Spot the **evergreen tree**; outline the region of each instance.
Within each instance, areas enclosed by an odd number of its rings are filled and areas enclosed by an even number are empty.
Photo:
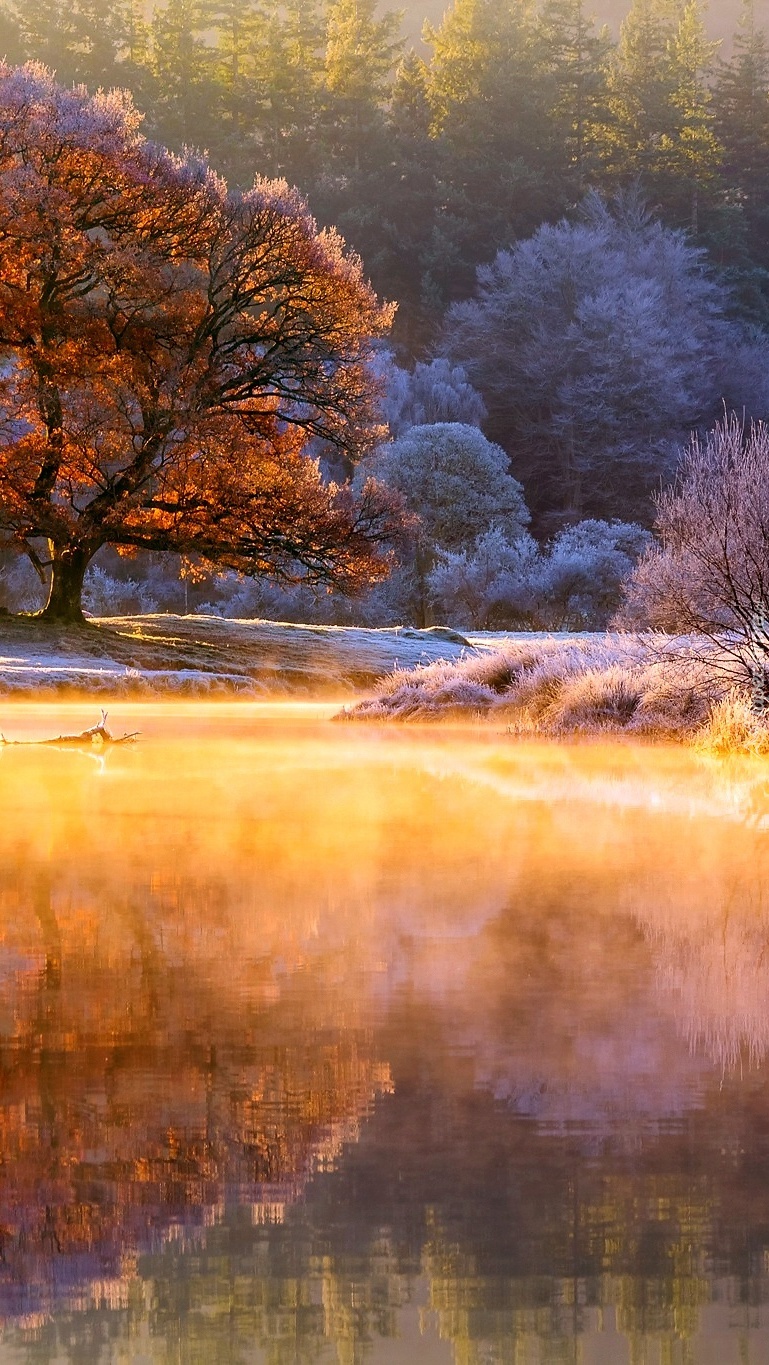
[[[327,36],[325,58],[325,82],[327,98],[326,140],[331,159],[340,159],[346,169],[359,170],[366,156],[367,143],[383,129],[385,108],[389,97],[395,66],[403,44],[399,36],[401,15],[391,10],[380,18],[376,17],[376,0],[330,0],[327,15]]]
[[[601,149],[604,166],[610,180],[620,181],[643,176],[648,183],[658,178],[660,165],[660,141],[668,135],[671,122],[672,84],[667,55],[672,28],[669,15],[659,0],[634,0],[631,8],[621,27],[619,43],[611,65],[608,84],[607,120],[601,135]]]
[[[769,46],[765,32],[756,26],[753,0],[746,0],[738,30],[734,37],[731,60],[720,65],[714,96],[717,131],[724,148],[724,176],[730,201],[742,208],[753,236],[765,226],[769,201]]]
[[[11,64],[20,64],[25,60],[28,54],[17,17],[6,5],[0,5],[0,57],[4,59]]]
[[[15,0],[11,14],[17,25],[22,47],[30,57],[48,67],[57,74],[62,83],[71,83],[75,76],[78,33],[72,5],[66,0],[38,0],[33,4],[27,4],[22,0]]]
[[[424,62],[412,49],[399,66],[393,90],[389,121],[391,181],[381,230],[388,238],[386,257],[387,283],[382,279],[380,287],[391,291],[394,297],[407,303],[395,321],[395,335],[412,354],[424,339],[431,314],[427,271],[426,248],[434,230],[439,202],[441,167],[443,147],[441,140],[431,136],[432,113],[429,98],[429,74]]]
[[[211,140],[205,135],[212,130],[212,112],[215,117],[221,115],[221,86],[217,89],[214,83],[214,51],[207,41],[213,14],[206,0],[168,0],[168,4],[154,13],[151,26],[152,70],[157,91],[150,120],[155,129],[170,146],[178,148],[184,145],[202,145]]]
[[[319,0],[287,0],[282,5],[274,1],[264,10],[266,24],[260,34],[260,45],[257,55],[257,82],[261,100],[256,117],[259,163],[263,172],[281,176],[310,190],[321,180],[324,155],[319,139],[323,98],[323,57],[325,37],[325,17]]]
[[[220,92],[223,123],[223,140],[230,142],[228,161],[241,150],[239,146],[247,136],[247,126],[253,113],[256,97],[258,50],[264,44],[266,23],[263,13],[252,0],[213,0],[211,15],[216,40],[215,55],[215,76]]]
[[[713,97],[716,131],[723,148],[723,202],[721,212],[707,239],[714,258],[730,279],[741,311],[761,324],[769,322],[769,111],[769,46],[765,32],[756,25],[753,0],[746,0],[734,38],[729,62],[720,62]]]
[[[659,205],[669,222],[699,230],[702,196],[714,197],[717,188],[721,151],[714,129],[715,118],[711,103],[710,80],[717,43],[708,41],[698,0],[687,0],[679,10],[665,0],[635,0],[622,28],[609,80],[608,119],[601,136],[603,162],[610,181],[621,184],[639,178],[647,194]]]
[[[597,168],[598,130],[606,117],[606,90],[609,59],[613,46],[607,28],[596,32],[593,19],[586,15],[583,0],[546,0],[538,21],[541,58],[551,82],[549,118],[553,120],[564,155],[564,171],[574,179],[578,193],[583,193]]]
[[[548,115],[549,74],[544,70],[535,12],[528,0],[456,0],[437,30],[425,30],[433,49],[429,83],[433,134],[442,140],[444,181],[441,212],[428,253],[428,276],[434,301],[449,299],[471,287],[475,264],[514,236],[533,230],[542,219],[561,211],[569,201],[569,188],[562,175],[563,153]]]
[[[671,76],[671,102],[675,118],[668,148],[670,181],[682,191],[678,216],[683,222],[687,219],[694,235],[699,231],[701,200],[708,194],[712,197],[717,189],[722,150],[715,133],[710,80],[719,43],[708,40],[698,0],[687,0],[676,28],[668,43],[668,60]]]
[[[400,302],[395,328],[396,341],[411,355],[427,342],[434,319],[425,298],[425,246],[430,241],[438,204],[441,143],[430,135],[431,112],[427,96],[427,71],[424,62],[411,50],[398,66],[387,117],[368,133],[365,157],[346,179],[320,186],[317,201],[324,204],[327,216],[341,225],[346,239],[353,242],[362,255],[375,287]]]

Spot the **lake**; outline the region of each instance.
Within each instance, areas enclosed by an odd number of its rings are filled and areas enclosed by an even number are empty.
[[[769,763],[715,759],[670,746],[522,741],[489,726],[418,729],[331,724],[328,705],[120,704],[109,716],[113,731],[141,729],[138,743],[93,753],[22,745],[0,749],[0,1362],[248,1363],[360,1365],[551,1365],[726,1365],[769,1360]],[[0,731],[17,740],[83,729],[98,718],[89,707],[10,704],[1,708]]]

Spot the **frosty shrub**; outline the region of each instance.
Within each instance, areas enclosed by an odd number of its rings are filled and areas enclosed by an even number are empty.
[[[121,580],[110,575],[108,571],[96,564],[91,564],[84,579],[83,604],[89,615],[107,617],[157,612],[161,605],[145,583],[134,579]]]
[[[414,591],[412,575],[408,568],[396,568],[386,581],[354,597],[347,597],[335,592],[323,592],[308,586],[292,585],[242,578],[235,574],[217,576],[207,587],[206,596],[195,610],[232,619],[259,619],[295,623],[362,626],[375,626],[397,624],[409,619],[409,607]]]
[[[459,628],[496,629],[528,626],[534,615],[534,600],[531,583],[536,583],[540,554],[534,539],[524,531],[512,543],[502,529],[495,528],[480,537],[471,549],[443,553],[428,575],[429,590],[435,614]]]
[[[464,367],[490,411],[487,430],[511,452],[535,511],[635,515],[646,511],[650,492],[672,468],[676,447],[693,426],[715,413],[723,391],[723,359],[734,343],[734,329],[723,318],[729,295],[705,273],[704,256],[683,234],[652,220],[635,195],[625,194],[610,208],[595,194],[588,199],[581,222],[541,226],[529,240],[521,241],[478,270],[476,296],[449,309],[440,341],[441,354]]]
[[[624,585],[639,558],[652,542],[651,534],[635,523],[588,519],[560,531],[538,563],[538,574],[531,587],[535,603],[535,619],[539,628],[587,630],[604,629],[620,605]]]
[[[411,372],[397,365],[390,352],[385,352],[376,368],[384,384],[383,414],[393,437],[398,438],[415,426],[448,422],[480,427],[487,414],[483,399],[470,382],[464,368],[441,356],[428,363],[419,361]]]
[[[628,584],[626,601],[619,618],[622,625],[654,627],[699,634],[725,650],[729,669],[739,681],[754,683],[757,670],[764,679],[769,672],[769,426],[761,422],[747,425],[734,414],[725,416],[703,439],[693,437],[684,451],[676,483],[658,497],[656,527],[660,541],[644,554]]]
[[[623,585],[641,554],[651,542],[651,535],[636,524],[587,520],[563,530],[542,552],[525,532],[512,544],[499,529],[482,536],[471,550],[443,554],[428,576],[436,614],[462,628],[500,629],[509,628],[603,630],[621,602]]]

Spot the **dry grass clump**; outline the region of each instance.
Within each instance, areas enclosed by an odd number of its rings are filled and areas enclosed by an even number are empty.
[[[631,725],[635,732],[653,735],[681,736],[694,733],[707,721],[712,705],[722,694],[724,685],[700,659],[684,651],[680,656],[672,652],[647,664],[641,671],[641,697]]]
[[[697,747],[713,753],[748,753],[761,754],[769,752],[769,725],[765,716],[759,715],[751,708],[748,698],[734,688],[711,706],[707,721],[696,735]]]
[[[464,715],[488,716],[504,720],[512,732],[549,734],[622,732],[640,735],[692,739],[709,749],[769,752],[769,727],[751,711],[749,701],[736,692],[719,669],[716,657],[709,661],[690,641],[647,635],[616,634],[603,636],[539,637],[510,641],[489,652],[468,654],[452,664],[440,662],[406,672],[400,671],[383,680],[375,696],[347,713],[357,719],[433,720]]]
[[[549,706],[547,716],[549,729],[558,732],[588,732],[599,729],[627,728],[631,723],[640,703],[642,692],[641,678],[625,666],[615,664],[603,669],[595,668],[563,679]]]

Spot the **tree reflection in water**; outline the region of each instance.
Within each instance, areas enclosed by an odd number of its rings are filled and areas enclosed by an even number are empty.
[[[764,1180],[769,1149],[766,862],[759,768],[718,768],[674,751],[518,745],[480,735],[351,735],[305,721],[287,724],[226,712],[196,718],[193,744],[160,711],[142,717],[143,745],[98,769],[79,755],[16,750],[0,762],[0,1357],[5,1361],[298,1361],[459,1363],[758,1360],[769,1353],[769,1191]]]

